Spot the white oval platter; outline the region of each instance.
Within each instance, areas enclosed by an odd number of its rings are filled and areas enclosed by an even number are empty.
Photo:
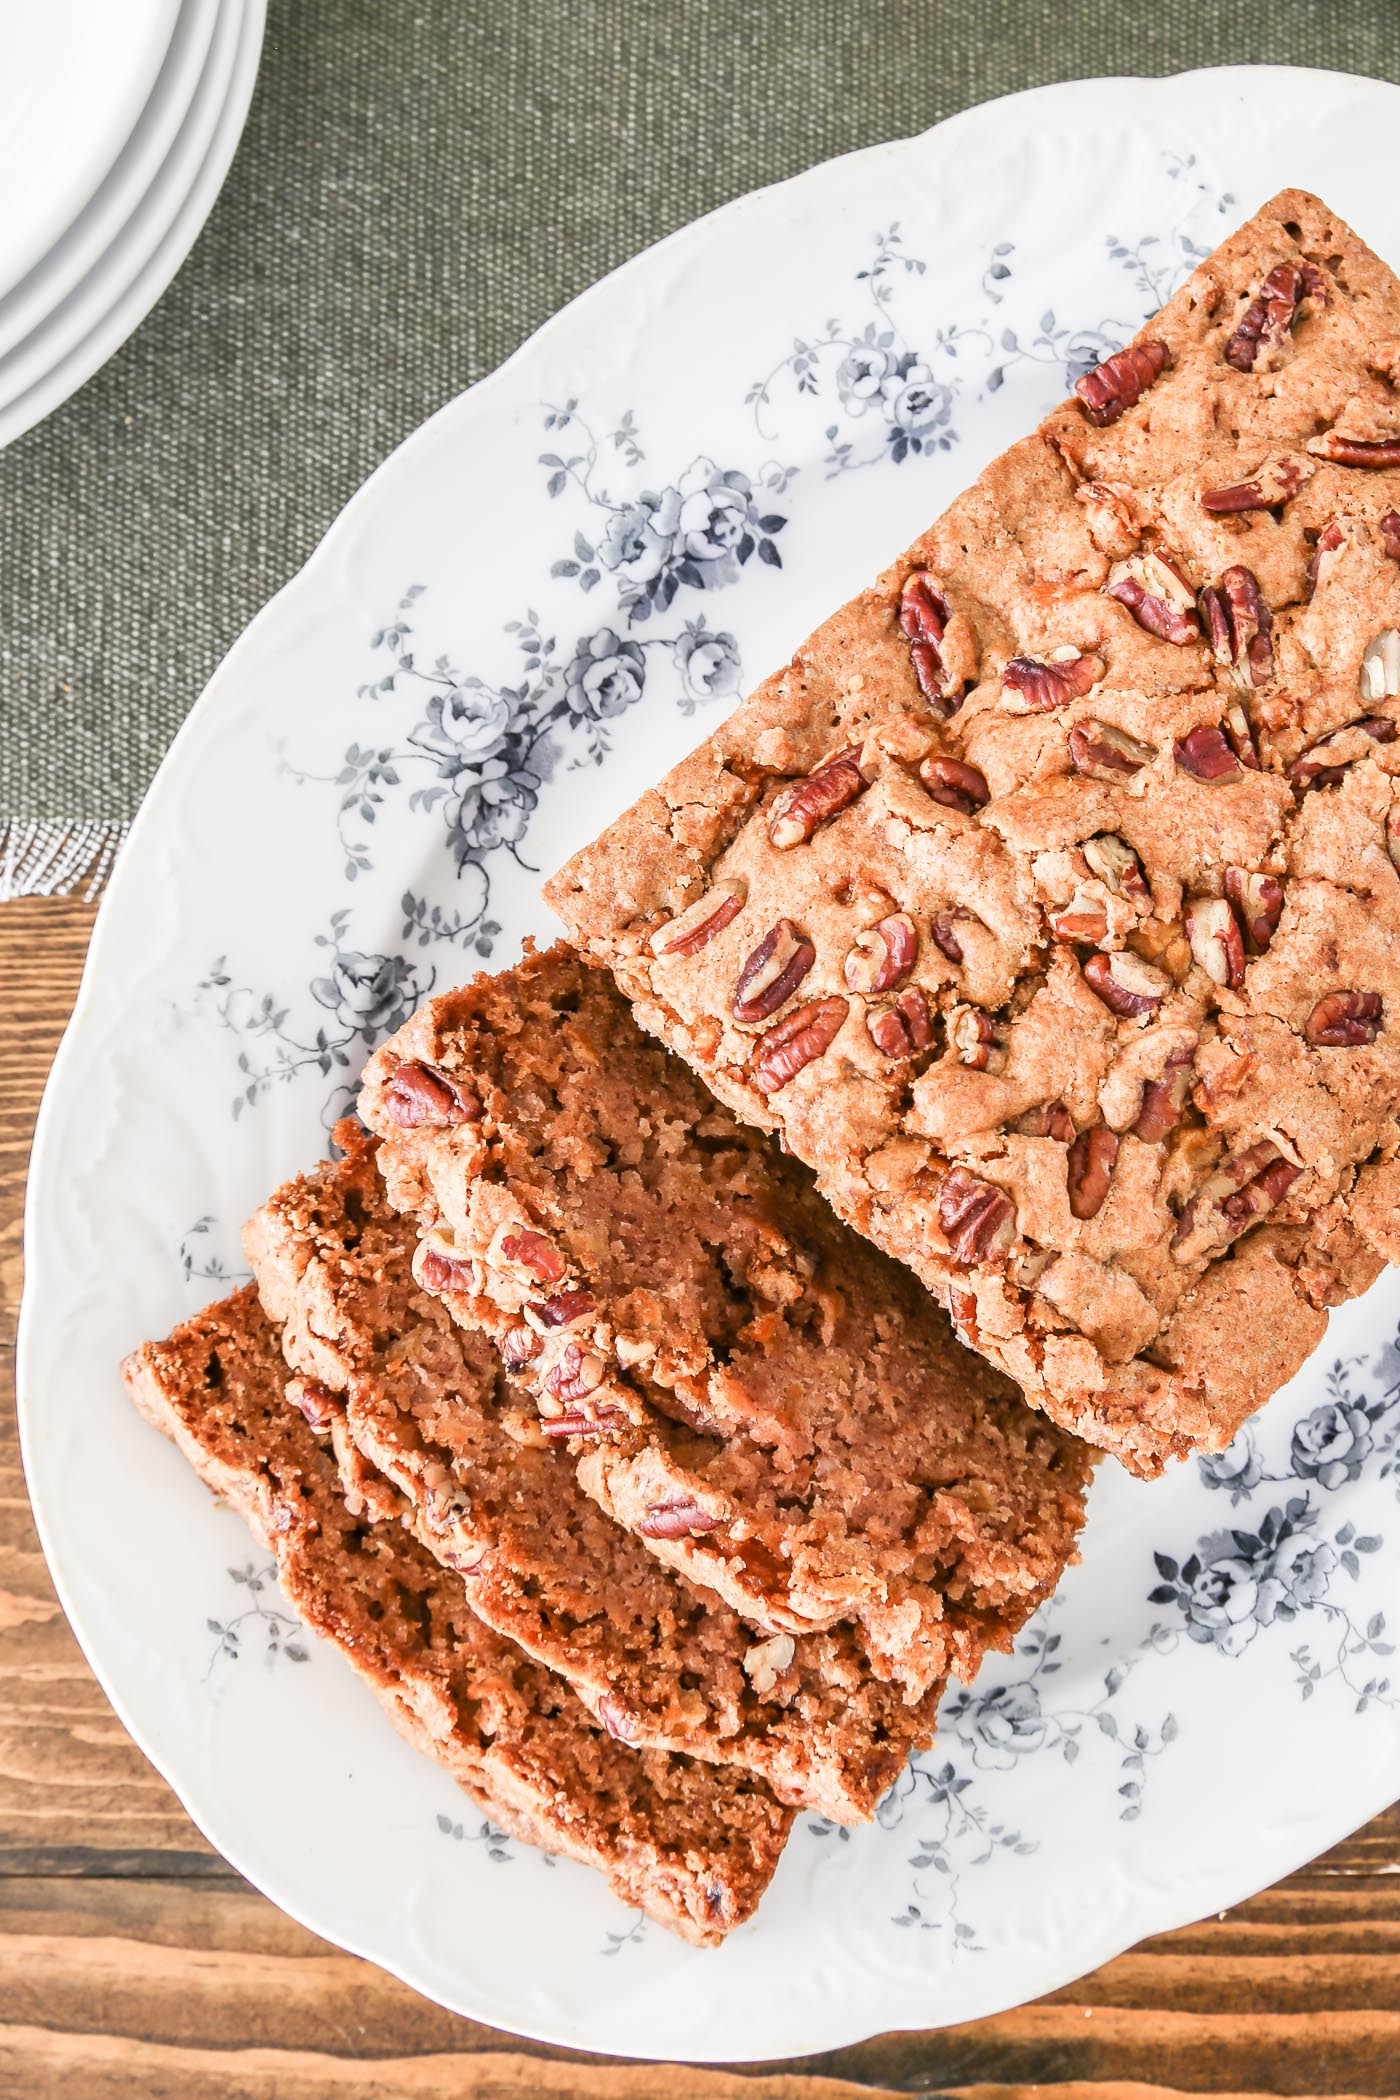
[[[734,204],[635,260],[550,323],[495,375],[444,409],[373,475],[309,563],[243,635],[174,743],[114,876],[40,1123],[31,1184],[20,1380],[25,1466],[63,1605],[118,1712],[222,1853],[289,1912],[449,2006],[504,2028],[589,2050],[711,2060],[775,2057],[988,2014],[1059,1986],[1137,1940],[1233,1903],[1320,1852],[1400,1793],[1400,1687],[1390,1651],[1400,1619],[1400,1293],[1392,1278],[1334,1318],[1323,1350],[1226,1455],[1148,1487],[1101,1468],[1082,1563],[1018,1648],[947,1705],[943,1737],[859,1833],[802,1818],[759,1917],[716,1953],[692,1952],[622,1911],[594,1877],[506,1842],[394,1734],[347,1668],[289,1625],[259,1553],[122,1398],[118,1358],[225,1288],[240,1269],[237,1224],[281,1177],[313,1160],[370,1047],[424,996],[552,931],[537,884],[889,558],[1256,205],[1288,183],[1318,188],[1381,253],[1400,261],[1400,192],[1375,182],[1373,141],[1400,117],[1400,90],[1332,74],[1250,69],[1050,87],[970,111],[915,140],[866,151]]]

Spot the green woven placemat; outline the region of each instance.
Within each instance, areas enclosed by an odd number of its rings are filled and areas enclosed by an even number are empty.
[[[181,274],[135,337],[72,401],[0,457],[0,890],[86,887],[103,870],[180,719],[241,626],[294,570],[371,467],[434,408],[495,365],[558,306],[634,251],[730,197],[853,147],[912,132],[985,97],[1060,78],[1248,61],[1292,62],[1400,78],[1400,5],[1387,0],[775,0],[272,0],[262,71],[246,136],[214,215]]]

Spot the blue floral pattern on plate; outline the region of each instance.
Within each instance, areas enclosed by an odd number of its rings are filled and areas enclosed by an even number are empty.
[[[873,2028],[978,2016],[1263,1882],[1394,1791],[1397,1353],[1392,1290],[1340,1311],[1321,1354],[1228,1451],[1147,1487],[1101,1468],[1083,1562],[1017,1646],[947,1697],[939,1742],[891,1790],[873,1827],[846,1833],[802,1817],[759,1920],[717,1956],[695,1956],[618,1910],[594,1879],[509,1842],[392,1734],[332,1656],[289,1666],[290,1614],[245,1584],[247,1542],[102,1382],[123,1348],[241,1278],[235,1227],[278,1177],[320,1149],[369,1052],[423,996],[548,934],[538,882],[690,745],[1095,359],[1119,343],[1222,231],[1231,187],[1255,179],[1208,79],[1124,89],[1176,118],[1155,129],[1102,112],[1090,132],[1055,113],[999,159],[969,129],[813,178],[786,202],[755,198],[734,223],[771,228],[740,327],[732,325],[732,231],[697,229],[548,331],[505,371],[410,441],[232,657],[157,788],[102,914],[86,1021],[70,1041],[35,1169],[34,1326],[25,1361],[35,1494],[80,1627],[130,1721],[237,1864],[314,1923],[463,2010],[583,2047],[682,2057],[830,2046]],[[311,1746],[322,1783],[294,1803],[263,1780],[269,1739]],[[96,1586],[86,1541],[110,1521],[114,1475],[129,1514]],[[1068,264],[1062,185],[1101,199],[1111,140],[1112,205],[1084,207]],[[1304,1780],[1324,1757],[1348,1775],[1323,1803]],[[1308,81],[1308,114],[1361,89]],[[353,1874],[333,1838],[355,1824]],[[722,2033],[695,2008],[722,1997]],[[132,1192],[113,1230],[110,1188]]]
[[[550,563],[550,579],[611,603],[610,619],[561,645],[532,608],[504,625],[520,657],[514,681],[496,683],[442,653],[425,662],[417,636],[425,590],[411,585],[367,647],[388,665],[357,692],[402,726],[388,744],[349,743],[334,775],[280,761],[301,785],[328,788],[347,881],[376,873],[375,825],[392,797],[441,825],[464,902],[448,907],[408,889],[401,900],[404,949],[455,948],[467,961],[490,958],[501,926],[490,915],[492,865],[505,854],[524,865],[541,786],[561,769],[607,762],[611,727],[642,702],[658,664],[668,672],[670,702],[684,713],[738,695],[744,677],[737,638],[697,614],[663,637],[648,624],[690,595],[735,587],[752,558],[776,568],[787,515],[761,508],[789,492],[799,469],[770,462],[754,473],[698,456],[667,480],[615,492],[603,484],[603,460],[635,482],[647,469],[637,414],[628,408],[601,438],[576,397],[541,410],[555,448],[540,454],[551,502],[576,506],[572,553]],[[1146,1603],[1173,1609],[1106,1669],[1093,1699],[1062,1706],[1051,1695],[1061,1641],[1049,1606],[1018,1644],[1021,1674],[950,1695],[937,1751],[915,1759],[880,1807],[881,1830],[920,1821],[910,1900],[890,1920],[902,1929],[949,1930],[960,1954],[984,1944],[964,1912],[967,1876],[1003,1850],[1024,1857],[1037,1841],[990,1818],[979,1797],[983,1774],[1013,1772],[1027,1757],[1098,1758],[1126,1822],[1143,1816],[1150,1768],[1180,1737],[1176,1714],[1126,1715],[1121,1698],[1139,1661],[1169,1655],[1183,1636],[1229,1660],[1274,1628],[1327,1630],[1327,1659],[1317,1661],[1308,1642],[1290,1651],[1304,1698],[1335,1681],[1353,1695],[1356,1713],[1396,1701],[1384,1671],[1386,1614],[1338,1600],[1340,1581],[1363,1593],[1362,1562],[1385,1544],[1347,1522],[1329,1532],[1318,1500],[1393,1453],[1400,1415],[1395,1386],[1374,1399],[1356,1398],[1340,1363],[1328,1376],[1335,1397],[1302,1416],[1292,1432],[1289,1477],[1312,1488],[1260,1511],[1256,1522],[1202,1535],[1179,1556],[1157,1550]],[[840,420],[826,427],[828,477],[955,447],[954,403],[970,380],[995,393],[1019,360],[1050,365],[1063,386],[1118,345],[1136,324],[1131,309],[1086,329],[1043,311],[1032,331],[992,323],[1015,281],[1015,244],[996,243],[980,279],[988,317],[935,328],[926,354],[914,347],[898,322],[899,288],[927,275],[893,223],[854,275],[876,318],[799,338],[745,397],[760,440],[780,441],[780,385],[800,400],[833,396]],[[228,1031],[240,1037],[235,1116],[310,1065],[331,1081],[322,1117],[328,1125],[349,1103],[356,1066],[436,985],[437,966],[350,946],[351,909],[342,907],[313,941],[327,958],[308,993],[327,1018],[293,1030],[289,1005],[231,982],[222,958],[201,985]],[[1167,235],[1105,242],[1142,308],[1153,309],[1208,249],[1179,224]],[[1239,1505],[1286,1477],[1265,1471],[1251,1428],[1226,1453],[1199,1461],[1200,1478]],[[849,1843],[851,1833],[811,1818],[812,1835]],[[1171,175],[1189,189],[1193,163],[1182,159]],[[640,1922],[606,1952],[642,1937]]]

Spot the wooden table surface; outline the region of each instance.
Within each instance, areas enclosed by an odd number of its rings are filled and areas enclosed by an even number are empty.
[[[20,1468],[13,1404],[12,1343],[21,1285],[21,1211],[28,1143],[43,1081],[75,992],[94,908],[60,899],[0,903],[0,1707],[0,2100],[333,2100],[495,2100],[495,2096],[636,2096],[636,2100],[841,2100],[857,2094],[938,2093],[997,2100],[1049,2087],[1058,2100],[1145,2094],[1400,2095],[1400,1810],[1393,1810],[1311,1867],[1228,1914],[1140,1946],[1068,1989],[1010,2014],[937,2033],[890,2035],[844,2051],[744,2073],[629,2065],[535,2047],[450,2015],[290,1922],[215,1854],[115,1719],[67,1629],[36,1541]]]

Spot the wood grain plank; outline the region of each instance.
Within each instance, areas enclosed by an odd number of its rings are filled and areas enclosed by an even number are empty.
[[[350,2093],[360,2100],[475,2100],[901,2100],[900,2092],[827,2079],[779,2074],[757,2081],[746,2075],[666,2066],[558,2067],[509,2055],[479,2057],[472,2066],[472,2085],[463,2086],[458,2059],[422,2059],[363,2068],[253,2049],[224,2060],[196,2051],[152,2049],[135,2058],[121,2045],[102,2040],[68,2051],[55,2049],[50,2037],[38,2029],[16,2038],[25,2055],[11,2054],[0,2037],[0,2081],[12,2065],[24,2076],[26,2100],[69,2100],[76,2091],[91,2100],[175,2100],[333,2100]],[[1057,2100],[1184,2100],[1183,2089],[1118,2081],[1111,2085],[1068,2082],[1055,2087]],[[946,2100],[1045,2100],[1041,2085],[939,2087]],[[1258,2092],[1219,2095],[1219,2100],[1265,2100]]]
[[[465,2083],[461,2058],[454,2056],[383,2061],[370,2066],[257,2047],[215,2056],[197,2049],[150,2047],[139,2050],[107,2036],[72,2042],[35,2028],[0,2034],[0,2093],[23,2093],[30,2100],[133,2100],[138,2090],[144,2100],[333,2100],[352,2094],[355,2100],[548,2100],[757,2100],[898,2100],[897,2094],[826,2078],[780,2076],[756,2082],[741,2075],[662,2066],[587,2066],[549,2063],[512,2054],[484,2053],[473,2060]],[[1030,2100],[1004,2088],[978,2096],[978,2100]],[[1160,2092],[1141,2100],[1172,2100]]]
[[[30,1133],[43,1079],[74,994],[94,912],[72,901],[30,900],[0,906],[0,1431],[0,2096],[97,2100],[405,2100],[809,2100],[943,2093],[965,2100],[1025,2100],[1052,2087],[1058,2100],[1168,2100],[1182,2094],[1400,2096],[1400,1807],[1298,1874],[1225,1915],[1150,1941],[1071,1987],[1011,2014],[939,2033],[895,2035],[782,2067],[632,2067],[522,2044],[441,2011],[383,1973],[314,1938],[253,1892],[212,1851],[115,1720],[62,1619],[29,1519],[15,1436],[10,1360],[20,1283],[22,1190]]]

